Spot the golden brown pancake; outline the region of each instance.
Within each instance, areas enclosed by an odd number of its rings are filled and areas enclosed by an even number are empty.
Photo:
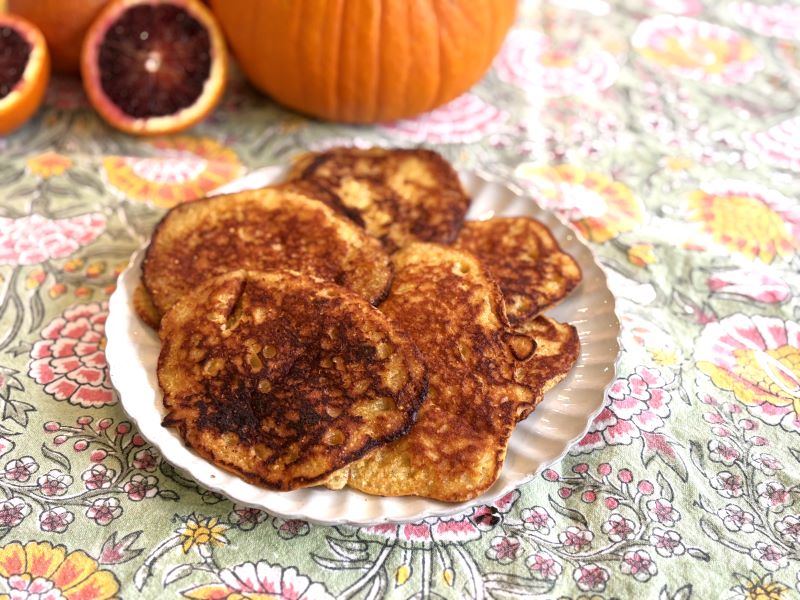
[[[528,335],[536,341],[536,349],[530,359],[520,364],[516,369],[514,380],[538,392],[531,402],[519,404],[517,408],[517,420],[519,421],[527,417],[542,399],[544,394],[565,378],[577,361],[580,351],[580,341],[577,331],[573,325],[561,323],[548,317],[540,315],[529,319],[515,326],[515,331]]]
[[[200,455],[254,483],[278,490],[289,490],[320,483],[345,465],[408,431],[425,396],[427,382],[424,364],[409,337],[362,297],[339,286],[305,275],[289,271],[256,272],[240,270],[213,278],[175,304],[162,318],[160,333],[162,347],[158,365],[158,378],[167,412],[163,425],[177,428],[184,441]]]
[[[147,325],[156,330],[160,329],[159,328],[161,317],[160,313],[153,303],[151,298],[145,287],[140,283],[134,291],[133,300],[133,308],[136,313]]]
[[[413,427],[407,436],[370,454],[349,467],[348,486],[372,494],[394,496],[417,495],[452,502],[474,498],[492,485],[498,476],[505,457],[507,443],[515,424],[516,406],[532,401],[532,390],[513,382],[514,369],[533,352],[533,343],[527,336],[510,333],[504,314],[500,290],[474,256],[444,246],[418,243],[407,246],[394,255],[395,277],[390,294],[379,309],[407,332],[419,349],[428,367],[429,393]]]
[[[520,323],[555,305],[577,286],[581,279],[581,271],[576,261],[569,255],[562,251],[549,229],[537,220],[526,217],[495,218],[485,221],[470,221],[465,224],[455,243],[455,247],[468,251],[476,255],[499,283],[504,295],[509,321],[513,324]]]
[[[156,308],[163,314],[181,298],[195,289],[207,279],[237,269],[267,270],[284,268],[310,274],[353,290],[371,302],[377,302],[385,296],[391,279],[391,267],[389,258],[380,243],[351,222],[294,185],[286,185],[199,200],[177,206],[168,212],[157,227],[147,251],[143,266],[143,282]]]
[[[318,153],[309,153],[299,159],[292,170],[291,177],[317,181],[333,190],[349,210],[357,214],[368,232],[382,240],[391,251],[416,241],[451,243],[461,227],[470,202],[461,185],[457,174],[446,160],[431,150],[420,149],[346,148],[341,147]]]

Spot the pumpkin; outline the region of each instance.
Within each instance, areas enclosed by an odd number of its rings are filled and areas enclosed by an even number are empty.
[[[290,108],[323,119],[357,123],[366,123],[404,118],[436,108],[461,94],[477,82],[488,68],[514,18],[517,0],[211,0],[211,5],[246,76],[259,89]]]
[[[8,0],[7,6],[10,13],[17,14],[37,25],[44,35],[48,45],[54,70],[66,73],[78,73],[80,69],[80,55],[83,38],[90,24],[109,0]]]

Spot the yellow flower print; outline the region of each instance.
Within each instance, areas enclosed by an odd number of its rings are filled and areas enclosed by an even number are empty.
[[[656,262],[656,258],[652,244],[640,243],[629,247],[627,256],[630,263],[638,267],[643,268]]]
[[[554,209],[570,221],[587,239],[597,242],[604,242],[614,238],[621,233],[633,230],[643,220],[643,211],[641,203],[627,186],[601,173],[587,171],[571,165],[547,166],[538,166],[525,162],[517,168],[516,175],[529,182],[540,195],[535,198],[547,208]]]
[[[779,318],[734,314],[720,321],[706,325],[696,345],[695,356],[698,368],[709,377],[715,385],[724,390],[731,391],[736,398],[747,407],[751,414],[772,425],[779,425],[789,431],[800,432],[800,324],[793,321],[785,321]]]
[[[764,64],[755,47],[748,39],[729,28],[686,17],[667,15],[660,15],[641,22],[632,37],[632,46],[644,57],[652,62],[675,72],[687,78],[714,83],[730,84],[747,82],[762,68]]]
[[[19,597],[58,597],[67,600],[115,600],[119,591],[119,583],[113,573],[99,568],[97,561],[80,550],[68,553],[63,545],[54,546],[48,542],[28,542],[24,546],[18,542],[13,542],[0,548],[0,587],[11,593],[0,593],[0,600],[6,600]]]
[[[712,182],[689,194],[688,202],[691,220],[699,223],[703,231],[711,235],[714,241],[751,259],[758,258],[765,263],[771,263],[777,256],[790,257],[800,245],[800,210],[790,199],[775,191],[747,182]]]
[[[43,178],[62,175],[68,169],[72,166],[72,161],[68,157],[52,152],[48,152],[28,159],[27,164],[29,171]]]
[[[217,546],[224,546],[228,541],[223,534],[228,528],[226,525],[219,524],[217,518],[208,518],[199,520],[192,516],[187,519],[183,527],[176,532],[182,537],[182,547],[185,554],[194,546],[202,547],[210,545]]]
[[[760,578],[755,574],[751,577],[747,578],[741,577],[742,585],[735,589],[740,592],[740,596],[747,600],[786,600],[788,597],[784,595],[788,590],[787,586],[781,583],[773,581],[771,574],[767,574]]]
[[[129,199],[151,202],[157,206],[168,208],[180,203],[204,196],[209,192],[239,177],[244,171],[234,151],[209,138],[185,136],[179,136],[151,141],[155,155],[148,157],[108,156],[103,159],[103,172],[110,186]]]

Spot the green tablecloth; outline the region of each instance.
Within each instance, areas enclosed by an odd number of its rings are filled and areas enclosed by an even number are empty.
[[[185,135],[153,140],[134,139],[109,130],[87,106],[77,82],[56,79],[40,116],[0,144],[0,565],[0,582],[14,598],[261,598],[270,592],[299,597],[661,598],[796,598],[800,587],[800,303],[800,175],[800,8],[787,3],[560,0],[521,5],[520,20],[491,72],[472,91],[439,110],[415,120],[376,127],[351,127],[313,122],[281,110],[236,78],[214,117]],[[202,488],[163,461],[127,421],[109,384],[103,352],[107,299],[131,252],[145,241],[164,207],[194,198],[259,166],[287,162],[297,151],[340,143],[430,145],[458,164],[525,185],[544,207],[557,211],[591,242],[608,271],[624,330],[617,378],[590,432],[561,463],[501,501],[445,521],[362,529],[317,527],[244,508]]]

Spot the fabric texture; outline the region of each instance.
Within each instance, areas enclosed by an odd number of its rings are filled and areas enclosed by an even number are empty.
[[[77,81],[56,78],[40,115],[0,145],[0,597],[99,600],[110,598],[381,598],[530,598],[789,599],[800,593],[800,185],[800,8],[789,3],[698,0],[557,0],[521,3],[518,22],[484,81],[454,102],[419,118],[369,128],[309,121],[273,105],[236,76],[214,116],[185,135],[141,140],[111,131],[89,109]],[[246,508],[204,489],[162,460],[128,421],[110,384],[103,350],[107,300],[132,251],[144,243],[165,208],[198,197],[261,166],[285,163],[301,150],[344,144],[429,145],[461,167],[521,186],[546,209],[556,211],[592,244],[618,300],[623,350],[604,408],[569,455],[532,482],[494,503],[452,518],[363,528],[319,527]]]

